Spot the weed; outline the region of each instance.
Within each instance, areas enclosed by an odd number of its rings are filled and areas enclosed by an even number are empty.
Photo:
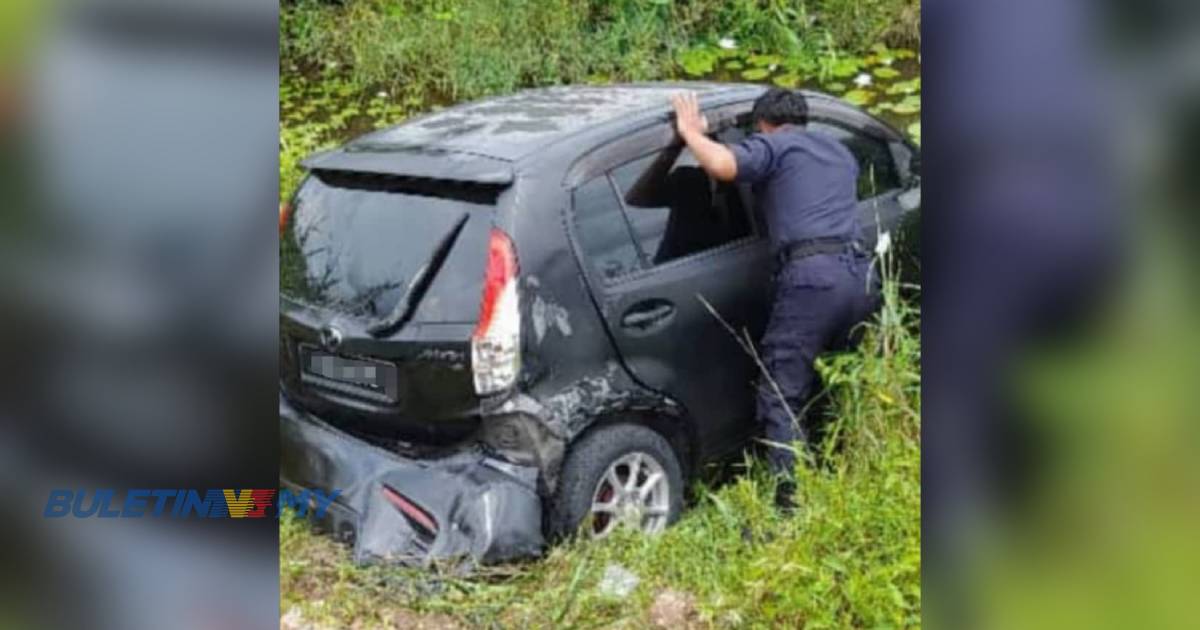
[[[782,519],[773,508],[774,481],[756,459],[745,460],[742,474],[722,486],[695,484],[693,503],[677,525],[653,539],[621,531],[601,541],[573,540],[551,549],[540,561],[487,569],[467,579],[434,571],[352,564],[347,550],[291,516],[281,519],[280,568],[281,610],[318,627],[545,627],[648,626],[648,610],[658,594],[668,591],[689,595],[701,623],[717,626],[802,627],[918,626],[920,622],[920,345],[915,288],[903,286],[886,254],[882,260],[884,307],[866,327],[857,350],[823,358],[817,363],[827,387],[829,426],[815,457],[799,457],[796,515]],[[538,85],[701,76],[739,80],[749,70],[751,79],[794,87],[802,84],[841,94],[855,90],[919,138],[920,85],[911,51],[890,48],[918,44],[919,4],[914,0],[690,0],[552,0],[509,2],[498,0],[357,0],[340,3],[294,0],[281,8],[281,78],[280,185],[286,196],[299,185],[299,159],[368,130],[447,103]],[[615,562],[640,577],[639,586],[624,600],[614,600],[596,588],[606,567]],[[870,92],[850,80],[865,71],[877,80]]]
[[[745,460],[743,474],[718,489],[698,483],[693,489],[694,503],[676,526],[653,538],[622,530],[601,541],[573,540],[551,549],[543,560],[499,569],[503,579],[488,571],[466,579],[408,569],[352,566],[347,551],[328,539],[311,534],[301,520],[284,517],[281,529],[281,609],[300,609],[307,619],[333,626],[369,625],[394,616],[397,612],[445,615],[467,626],[489,624],[504,627],[644,626],[656,595],[667,590],[693,595],[700,621],[716,626],[807,627],[919,626],[921,609],[920,572],[920,427],[918,310],[910,304],[888,262],[884,267],[884,309],[868,324],[859,349],[824,360],[818,366],[827,384],[834,427],[822,443],[821,466],[801,457],[797,472],[797,513],[783,519],[772,509],[773,480],[756,460]],[[641,583],[625,601],[613,601],[597,588],[605,567],[615,563],[638,575]]]
[[[662,78],[670,73],[672,59],[697,43],[712,44],[723,38],[738,42],[742,49],[772,51],[789,58],[817,57],[829,48],[860,55],[875,41],[912,45],[919,42],[919,3],[914,0],[812,0],[797,7],[781,0],[695,0],[687,3],[652,0],[541,0],[537,2],[509,2],[502,0],[464,0],[454,3],[407,0],[364,0],[334,4],[312,0],[296,0],[281,11],[281,56],[285,59],[303,59],[318,68],[341,67],[358,86],[384,85],[413,95],[439,94],[456,101],[511,90],[523,85],[583,82],[594,76],[610,80],[644,80]]]

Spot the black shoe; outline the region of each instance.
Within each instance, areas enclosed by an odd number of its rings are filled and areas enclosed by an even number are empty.
[[[785,516],[789,516],[795,512],[796,506],[794,499],[795,491],[795,483],[789,480],[780,480],[776,486],[775,501],[776,508]]]

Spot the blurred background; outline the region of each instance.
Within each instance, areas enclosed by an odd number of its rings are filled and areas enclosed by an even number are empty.
[[[926,620],[935,627],[1184,627],[1194,625],[1193,585],[1200,583],[1200,458],[1200,353],[1196,240],[1200,111],[1200,4],[1167,0],[1086,2],[1082,0],[927,1],[923,5],[925,195],[923,289],[923,567]]]
[[[921,73],[930,86],[922,98],[925,206],[923,244],[923,571],[926,620],[932,627],[1191,627],[1193,586],[1200,582],[1200,338],[1196,246],[1200,126],[1200,6],[1186,0],[927,0],[921,7]],[[271,487],[276,479],[275,369],[275,209],[279,199],[278,58],[278,5],[260,0],[8,2],[0,6],[0,454],[5,546],[0,582],[0,627],[268,627],[278,623],[277,523],[49,520],[40,516],[50,487]],[[767,9],[805,4],[760,0]]]
[[[277,195],[277,5],[261,0],[186,0],[170,2],[9,0],[0,9],[0,195],[0,480],[5,558],[0,576],[0,627],[214,628],[263,627],[277,624],[277,521],[44,518],[42,514],[51,487],[93,492],[97,488],[272,488],[277,484],[275,211]]]

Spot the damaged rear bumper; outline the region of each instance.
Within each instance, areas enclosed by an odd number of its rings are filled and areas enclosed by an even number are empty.
[[[295,407],[280,395],[281,485],[294,489],[339,490],[339,495],[319,520],[320,525],[352,544],[354,557],[357,562],[386,561],[425,565],[436,560],[466,560],[478,563],[500,562],[539,554],[543,546],[541,501],[537,493],[537,468],[512,464],[486,455],[477,448],[468,448],[438,459],[416,459],[403,457],[350,435]]]

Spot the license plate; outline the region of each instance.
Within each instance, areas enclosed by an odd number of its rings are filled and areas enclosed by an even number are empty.
[[[364,394],[371,398],[382,398],[392,402],[397,402],[397,367],[393,364],[374,360],[351,358],[302,347],[303,372],[306,379],[311,381],[315,376],[317,384],[340,390],[350,387],[353,393]]]

